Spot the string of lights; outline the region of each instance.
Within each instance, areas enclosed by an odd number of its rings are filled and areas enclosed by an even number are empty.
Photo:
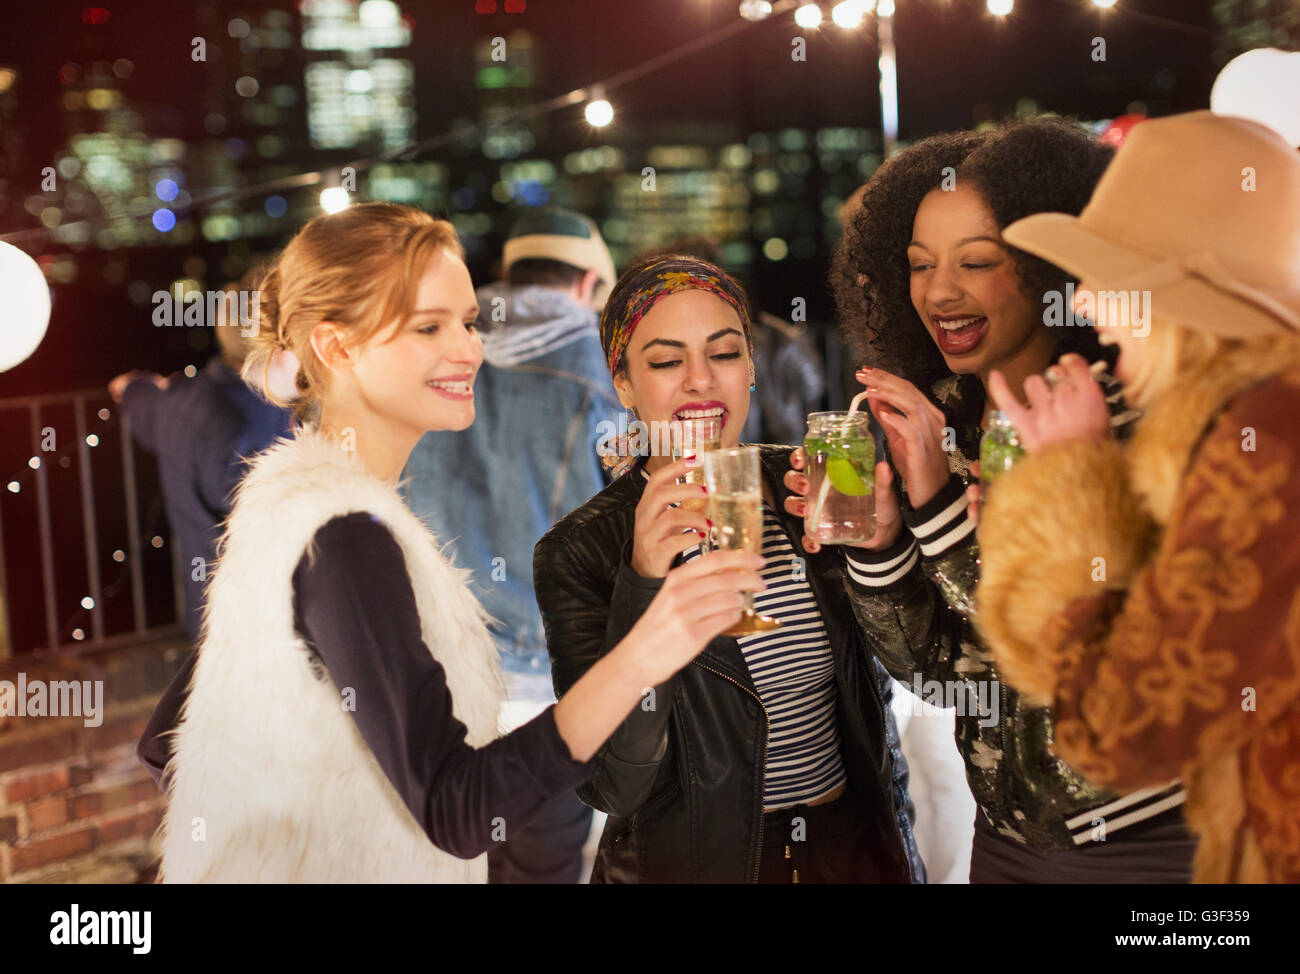
[[[102,610],[118,601],[129,588],[126,584],[129,568],[127,552],[117,548],[109,555],[117,565],[117,576],[100,587],[99,593],[83,595],[73,611],[57,625],[56,632],[60,645],[86,640],[89,621],[98,599]],[[23,466],[2,481],[6,492],[16,494],[22,493],[27,478],[35,479],[38,470],[56,466],[66,468],[79,461],[72,455],[80,450],[81,439],[64,437],[61,446],[32,456]],[[155,527],[162,516],[161,498],[154,498],[141,518],[141,538],[155,549],[164,547],[167,541]],[[96,431],[85,435],[85,445],[92,450],[101,445],[101,435],[120,427],[120,410],[105,406],[94,412],[100,423]],[[194,375],[192,366],[184,370],[187,375]]]

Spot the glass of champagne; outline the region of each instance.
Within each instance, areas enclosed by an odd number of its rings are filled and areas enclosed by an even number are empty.
[[[672,422],[670,427],[672,459],[676,461],[681,459],[694,460],[696,464],[687,471],[681,482],[706,487],[702,458],[704,453],[721,448],[721,417],[707,417]],[[683,501],[682,508],[703,513],[707,507],[706,499],[702,498]]]
[[[740,549],[762,554],[763,520],[761,506],[762,497],[758,448],[752,445],[733,448],[713,450],[704,454],[704,471],[708,495],[707,500],[708,516],[713,522],[713,535],[717,549]],[[754,612],[752,592],[744,592],[744,614],[740,620],[721,634],[731,636],[739,636],[774,630],[781,625],[780,621]]]

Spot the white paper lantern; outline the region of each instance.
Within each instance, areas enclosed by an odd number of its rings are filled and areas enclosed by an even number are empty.
[[[1226,64],[1213,85],[1210,98],[1210,108],[1216,114],[1241,117],[1263,124],[1277,131],[1293,146],[1300,147],[1300,54],[1272,48],[1262,48],[1243,53]]]
[[[36,262],[25,252],[7,243],[0,242],[0,293],[3,297],[3,310],[0,314],[0,372],[6,371],[25,361],[38,347],[46,334],[51,310],[50,290],[44,276]]]

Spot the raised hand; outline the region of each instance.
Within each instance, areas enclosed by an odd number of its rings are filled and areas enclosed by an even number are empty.
[[[1082,438],[1103,438],[1110,435],[1110,417],[1103,390],[1091,374],[1087,362],[1082,356],[1072,353],[1062,357],[1057,365],[1047,370],[1048,379],[1041,375],[1032,375],[1023,382],[1028,405],[1023,405],[1013,393],[1004,375],[995,370],[990,374],[988,390],[997,407],[1004,412],[1015,426],[1024,449],[1031,453],[1053,443]]]
[[[910,382],[878,368],[864,368],[857,373],[857,380],[867,386],[867,400],[873,414],[880,423],[889,441],[892,457],[905,481],[910,503],[915,508],[920,508],[936,495],[950,479],[948,456],[943,444],[946,419],[943,413]]]

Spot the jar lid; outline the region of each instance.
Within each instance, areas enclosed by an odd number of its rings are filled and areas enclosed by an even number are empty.
[[[830,411],[808,413],[807,422],[809,430],[818,429],[827,429],[862,430],[864,434],[869,430],[870,416],[868,412],[864,410],[852,413],[845,411]]]

